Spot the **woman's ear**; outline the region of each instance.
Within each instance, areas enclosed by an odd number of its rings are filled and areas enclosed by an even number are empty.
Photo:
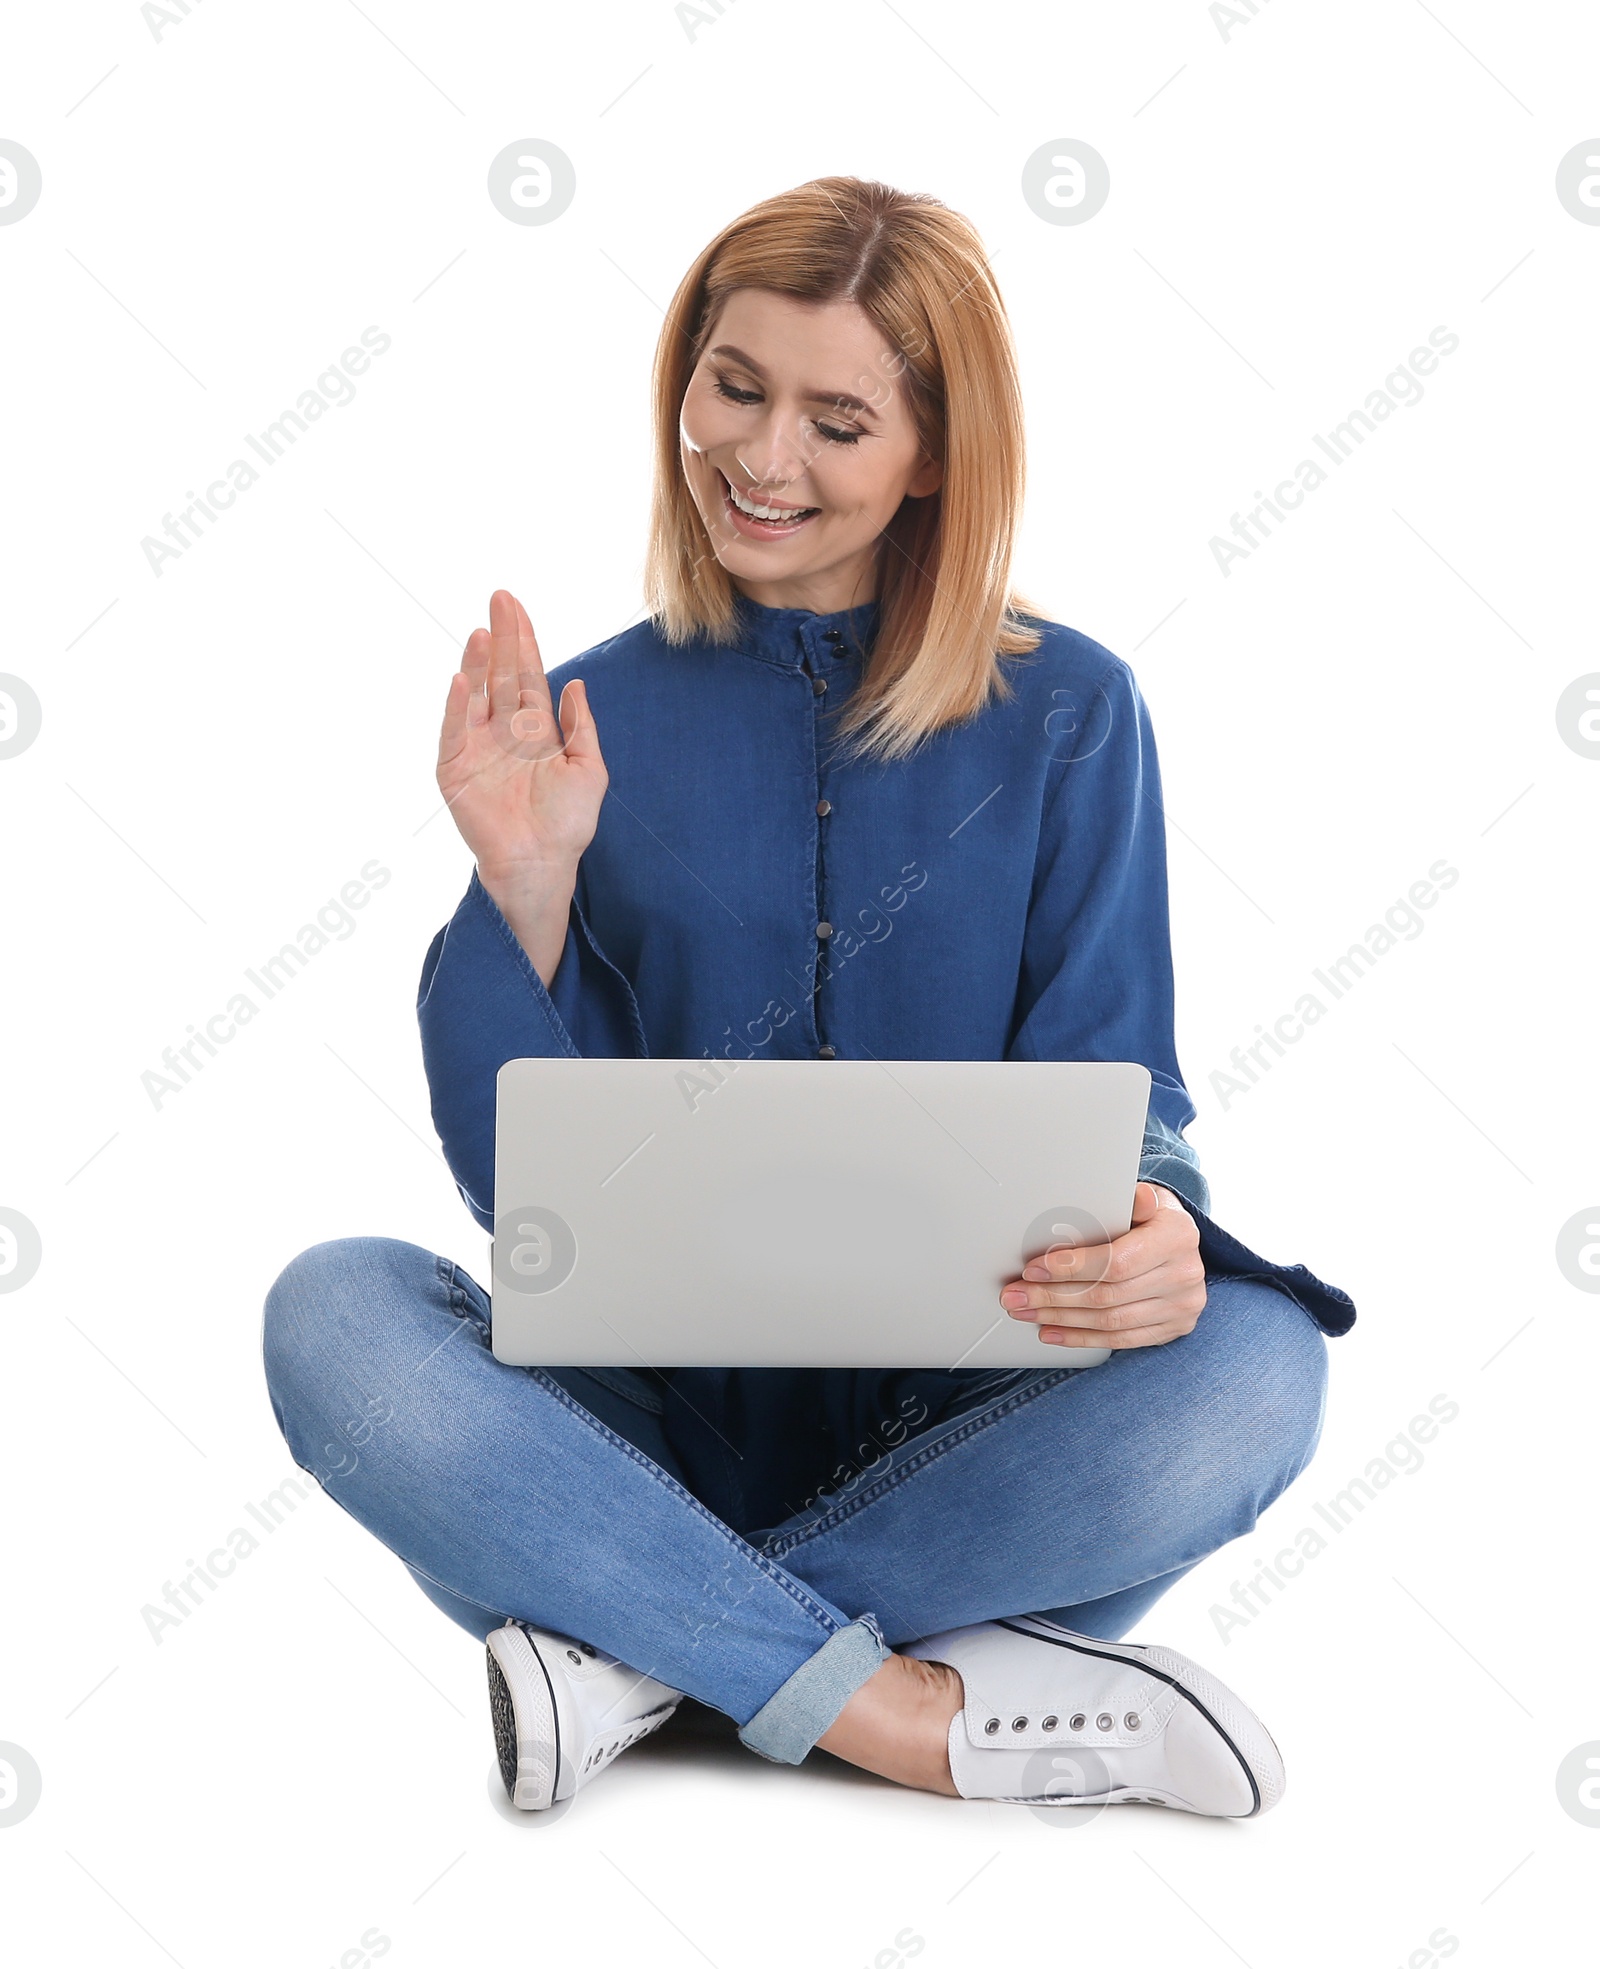
[[[942,459],[924,458],[908,484],[906,497],[926,497],[939,490],[944,480],[944,469]]]

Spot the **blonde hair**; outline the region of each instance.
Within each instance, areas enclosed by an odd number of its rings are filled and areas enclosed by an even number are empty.
[[[760,203],[725,227],[692,264],[672,299],[658,343],[654,373],[655,474],[645,594],[658,628],[669,643],[734,639],[737,591],[714,551],[682,470],[679,426],[684,394],[724,302],[735,288],[766,289],[808,302],[852,301],[873,321],[894,355],[924,453],[943,462],[943,484],[927,497],[906,499],[880,538],[878,632],[864,677],[840,716],[837,736],[854,738],[859,754],[897,760],[944,726],[965,721],[1012,690],[998,659],[1037,649],[1041,635],[1021,618],[1035,613],[1009,584],[1024,484],[1023,415],[1009,324],[979,236],[967,220],[934,198],[847,176],[818,179]]]

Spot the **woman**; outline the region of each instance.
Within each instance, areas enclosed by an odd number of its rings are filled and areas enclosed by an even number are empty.
[[[438,782],[477,865],[462,903],[426,955],[418,1006],[435,1123],[462,1197],[491,1230],[495,1072],[511,1057],[548,1056],[882,1058],[1142,1061],[1154,1077],[1132,1228],[1106,1245],[1056,1248],[1000,1295],[1042,1344],[1112,1348],[1103,1366],[984,1371],[520,1369],[491,1356],[485,1291],[452,1262],[393,1239],[335,1240],[290,1263],[268,1298],[264,1349],[276,1415],[298,1463],[394,1552],[443,1611],[486,1641],[497,1754],[516,1806],[557,1807],[687,1695],[730,1716],[752,1750],[794,1764],[816,1745],[893,1781],[951,1795],[1049,1803],[1144,1800],[1236,1817],[1270,1807],[1284,1783],[1276,1746],[1241,1701],[1185,1656],[1116,1639],[1202,1557],[1245,1532],[1310,1459],[1322,1426],[1326,1345],[1355,1315],[1341,1290],[1256,1255],[1210,1220],[1208,1186],[1181,1131],[1196,1114],[1175,1060],[1162,807],[1149,717],[1128,667],[1088,638],[1031,614],[1008,586],[1022,482],[1022,417],[1006,317],[974,229],[937,201],[837,177],[768,200],[728,226],[688,271],[658,345],[650,618],[571,661],[556,714],[528,614],[502,590],[449,687]]]

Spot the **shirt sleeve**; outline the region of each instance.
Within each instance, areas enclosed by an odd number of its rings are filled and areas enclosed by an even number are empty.
[[[496,1075],[506,1060],[529,1057],[647,1057],[649,1051],[632,986],[599,947],[575,892],[560,961],[548,990],[475,870],[457,911],[428,947],[420,981],[417,1008],[434,1124],[460,1194],[480,1226],[492,1232]]]
[[[1070,747],[1063,738],[1045,793],[1009,1058],[1024,1060],[1126,1060],[1145,1064],[1152,1077],[1139,1177],[1171,1189],[1198,1224],[1201,1256],[1211,1274],[1260,1277],[1284,1289],[1327,1333],[1343,1333],[1355,1321],[1349,1295],[1298,1265],[1274,1264],[1253,1251],[1212,1221],[1209,1185],[1183,1132],[1197,1113],[1177,1065],[1164,820],[1159,769],[1149,713],[1129,667],[1115,658],[1094,689]]]

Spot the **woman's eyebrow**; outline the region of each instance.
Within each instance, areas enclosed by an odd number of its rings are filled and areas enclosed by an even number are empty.
[[[802,400],[847,408],[859,414],[876,416],[876,409],[871,403],[847,392],[828,392],[817,390],[801,391]],[[765,378],[766,372],[761,365],[743,351],[731,345],[719,345],[708,353],[737,362],[759,377]]]

